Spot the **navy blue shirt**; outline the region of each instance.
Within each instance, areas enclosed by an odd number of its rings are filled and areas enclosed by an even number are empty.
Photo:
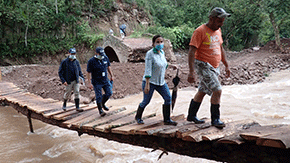
[[[106,55],[102,55],[103,57],[104,58],[100,60],[94,57],[93,57],[88,61],[87,68],[87,72],[91,73],[92,78],[91,81],[93,85],[99,84],[103,84],[107,82],[108,82],[107,71],[108,66],[110,66],[110,62],[108,57]]]
[[[72,81],[76,80],[76,72],[75,74],[76,70],[76,67],[74,61],[70,61],[69,63],[68,61],[68,73],[70,74],[69,77],[68,81]]]
[[[62,82],[62,83],[67,82],[69,84],[75,80],[76,80],[77,83],[79,83],[79,77],[83,78],[84,80],[84,77],[82,73],[80,65],[78,61],[78,60],[69,61],[71,60],[68,57],[61,62],[58,73],[60,78]]]

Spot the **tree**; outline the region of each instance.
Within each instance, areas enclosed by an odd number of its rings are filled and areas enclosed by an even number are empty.
[[[273,28],[275,36],[275,40],[277,47],[281,50],[279,51],[284,52],[284,49],[282,43],[281,45],[280,36],[280,27],[285,24],[283,23],[290,19],[290,10],[289,12],[290,4],[290,0],[262,0],[261,3],[263,9],[268,16]]]

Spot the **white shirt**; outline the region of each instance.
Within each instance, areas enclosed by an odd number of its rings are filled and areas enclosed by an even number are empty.
[[[153,48],[146,53],[145,62],[145,72],[143,78],[144,81],[146,81],[145,77],[149,77],[150,79],[150,83],[161,86],[165,84],[165,72],[168,65],[163,51],[162,49],[160,53],[154,53]]]

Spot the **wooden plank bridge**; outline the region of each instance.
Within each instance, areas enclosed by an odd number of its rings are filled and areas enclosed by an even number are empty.
[[[30,129],[33,133],[33,128],[31,118],[37,119],[47,123],[71,130],[75,130],[80,136],[85,133],[91,135],[102,137],[110,140],[162,150],[166,153],[168,151],[193,157],[200,157],[219,161],[234,162],[262,162],[266,159],[275,162],[290,162],[289,156],[290,152],[290,125],[276,125],[262,126],[252,120],[235,121],[224,119],[226,123],[226,127],[221,130],[210,125],[210,119],[205,119],[206,123],[202,124],[196,124],[187,122],[183,114],[170,117],[174,120],[178,122],[178,126],[168,126],[163,124],[162,120],[162,116],[155,113],[145,113],[143,116],[145,124],[141,125],[136,124],[134,117],[137,110],[130,110],[125,107],[116,108],[112,107],[105,117],[100,117],[96,104],[80,105],[84,112],[77,112],[73,103],[69,103],[66,111],[61,110],[62,102],[54,99],[45,99],[41,97],[25,91],[19,88],[12,83],[4,82],[0,82],[0,102],[6,105],[10,105],[19,112],[28,117]]]

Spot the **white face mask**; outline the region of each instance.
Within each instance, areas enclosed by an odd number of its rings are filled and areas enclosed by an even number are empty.
[[[100,55],[95,55],[95,59],[96,58],[100,60],[104,58]]]
[[[73,60],[76,59],[76,55],[71,55],[73,54],[69,55],[69,58]]]

